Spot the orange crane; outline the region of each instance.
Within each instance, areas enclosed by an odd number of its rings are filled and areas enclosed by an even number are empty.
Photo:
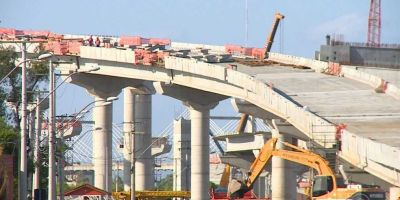
[[[270,52],[273,42],[277,29],[281,20],[284,19],[284,15],[280,14],[282,13],[277,12],[275,15],[275,19],[273,23],[272,29],[268,37],[266,42],[264,55],[264,59],[267,59],[268,57],[268,53]]]
[[[255,160],[250,167],[249,176],[243,184],[238,181],[232,181],[228,187],[228,193],[231,198],[243,198],[243,194],[250,190],[253,186],[254,183],[270,160],[273,155],[290,161],[310,167],[316,170],[318,174],[314,179],[311,190],[311,198],[316,200],[331,199],[358,199],[355,197],[363,197],[360,199],[368,198],[366,199],[385,200],[385,192],[379,188],[363,188],[359,185],[350,185],[346,188],[338,188],[335,175],[329,166],[327,161],[319,155],[307,150],[302,149],[289,143],[283,142],[284,145],[294,150],[276,149],[277,138],[272,138],[266,142]]]
[[[270,32],[268,37],[266,41],[264,52],[264,59],[267,59],[268,57],[268,53],[270,52],[275,36],[277,29],[281,20],[284,19],[284,15],[280,14],[282,13],[277,12],[275,15],[275,18],[273,23],[271,32]],[[245,129],[249,115],[247,114],[242,114],[241,117],[241,119],[238,126],[236,130],[239,133],[243,133]]]

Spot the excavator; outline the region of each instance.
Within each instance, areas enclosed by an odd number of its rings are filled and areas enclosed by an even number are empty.
[[[385,200],[385,193],[382,189],[375,187],[364,188],[360,185],[349,185],[343,189],[338,187],[336,178],[327,161],[319,155],[310,151],[298,147],[289,143],[282,142],[284,146],[291,148],[292,150],[277,149],[276,146],[278,139],[273,137],[266,142],[255,160],[252,164],[246,180],[242,182],[241,181],[233,180],[229,183],[228,190],[228,194],[231,199],[243,198],[243,195],[247,192],[252,189],[254,183],[270,160],[273,155],[284,159],[313,168],[318,172],[318,175],[314,177],[313,185],[311,186],[310,199],[314,200],[343,199],[358,199],[362,200],[366,199],[373,200]]]

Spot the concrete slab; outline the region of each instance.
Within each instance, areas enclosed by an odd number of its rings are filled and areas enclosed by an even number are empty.
[[[273,87],[280,91],[290,99],[302,106],[307,107],[308,110],[324,118],[333,123],[338,124],[343,123],[347,125],[347,130],[354,133],[362,135],[376,141],[378,141],[393,147],[400,147],[398,140],[400,133],[400,102],[387,94],[381,93],[376,93],[373,87],[364,83],[351,79],[314,72],[312,69],[303,69],[287,66],[275,65],[256,67],[245,66],[236,62],[238,71],[251,75],[257,79],[269,83],[273,84]],[[385,76],[389,81],[392,80],[400,85],[400,71],[386,69],[382,70],[369,68],[363,68],[362,70]]]

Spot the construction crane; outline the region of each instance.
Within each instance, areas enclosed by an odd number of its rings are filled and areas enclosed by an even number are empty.
[[[267,59],[268,57],[268,53],[270,52],[274,39],[277,29],[281,20],[284,19],[284,16],[278,12],[275,14],[275,18],[273,24],[272,29],[267,39],[265,46],[264,59]]]
[[[380,45],[381,25],[381,0],[371,0],[370,2],[370,6],[368,22],[368,33],[367,44],[370,46],[375,47],[379,47]]]
[[[275,15],[274,21],[272,27],[272,29],[269,34],[266,41],[264,52],[264,59],[267,59],[268,57],[268,53],[270,52],[275,36],[277,29],[281,20],[284,19],[284,15],[280,14],[282,13],[276,12]],[[236,132],[241,133],[243,133],[245,129],[249,115],[247,114],[242,114],[241,117],[238,127],[237,126]]]
[[[359,185],[350,185],[346,188],[338,188],[335,175],[329,166],[327,161],[319,155],[307,150],[302,149],[294,145],[284,142],[283,145],[292,149],[290,150],[276,149],[277,138],[272,138],[266,142],[255,160],[250,167],[249,176],[242,184],[240,181],[231,181],[228,187],[228,193],[231,198],[243,198],[243,195],[251,189],[254,183],[270,160],[273,155],[290,161],[310,167],[316,170],[318,174],[314,179],[311,190],[311,198],[316,200],[317,199],[321,200],[326,199],[360,199],[356,197],[378,200],[385,200],[385,192],[379,188],[363,188]]]

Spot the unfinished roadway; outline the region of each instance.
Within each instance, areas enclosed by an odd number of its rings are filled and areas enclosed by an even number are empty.
[[[340,136],[341,144],[340,156],[352,164],[396,186],[400,186],[400,135],[400,94],[397,83],[387,82],[379,76],[400,76],[398,71],[391,71],[386,75],[383,70],[375,69],[374,73],[360,67],[345,66],[337,67],[324,62],[291,56],[271,53],[269,59],[280,64],[272,64],[265,66],[250,67],[237,63],[206,63],[192,59],[173,57],[166,57],[164,66],[160,67],[131,65],[133,57],[124,56],[127,50],[111,49],[82,46],[79,61],[81,68],[99,66],[100,70],[86,74],[79,74],[71,80],[86,76],[101,78],[101,83],[110,84],[107,80],[114,78],[121,80],[140,80],[140,86],[151,92],[169,95],[187,102],[196,101],[194,94],[202,94],[203,100],[195,103],[207,106],[225,98],[233,97],[246,101],[268,112],[271,118],[280,118],[294,126],[302,134],[294,133],[295,137],[314,139],[317,144],[328,147],[336,144],[336,139]],[[171,48],[208,48],[217,52],[224,47],[176,43],[172,43]],[[60,65],[61,70],[77,68],[77,65]],[[236,71],[231,65],[237,65]]]

